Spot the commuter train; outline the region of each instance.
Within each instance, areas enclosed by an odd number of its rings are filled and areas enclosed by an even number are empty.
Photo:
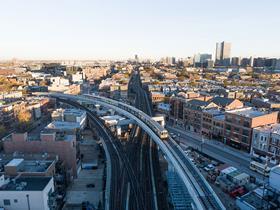
[[[146,124],[154,131],[156,132],[159,137],[163,140],[167,140],[169,136],[167,130],[163,128],[160,124],[155,121],[149,116],[147,114],[136,108],[127,104],[121,103],[123,102],[118,102],[118,101],[103,97],[94,95],[85,94],[86,97],[91,99],[95,98],[101,101],[118,107],[125,110],[134,115],[140,119]]]

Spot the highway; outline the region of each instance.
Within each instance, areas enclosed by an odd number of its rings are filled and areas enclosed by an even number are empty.
[[[212,189],[207,183],[205,184],[206,181],[196,167],[192,165],[186,166],[184,164],[185,159],[181,159],[182,155],[187,158],[180,146],[175,143],[171,146],[166,143],[167,141],[160,138],[163,134],[165,137],[166,130],[162,128],[160,124],[155,121],[149,116],[143,112],[130,105],[117,101],[103,97],[95,95],[90,95],[76,96],[64,94],[52,93],[47,96],[63,98],[67,100],[84,101],[88,103],[97,104],[110,108],[123,115],[130,119],[134,120],[150,137],[157,145],[168,160],[172,165],[183,182],[187,188],[192,198],[197,209],[226,209]],[[193,171],[199,175],[204,184],[202,185],[197,184],[195,179],[191,179],[189,170],[187,170],[187,166],[196,169]],[[213,202],[209,202],[210,206],[204,203],[201,198],[206,197],[203,192],[207,192],[210,191],[212,195],[212,200],[216,200],[214,205]],[[177,154],[173,146],[176,146],[181,151]],[[132,183],[132,189],[135,191]],[[198,189],[201,187],[206,189]],[[144,201],[141,198],[140,201]]]

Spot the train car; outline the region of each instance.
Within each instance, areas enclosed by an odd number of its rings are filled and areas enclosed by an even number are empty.
[[[126,111],[134,115],[140,119],[148,125],[158,136],[160,138],[163,140],[167,140],[169,136],[167,130],[163,128],[160,124],[153,120],[145,113],[141,111],[130,105],[119,102],[111,99],[98,96],[94,95],[87,95],[89,94],[85,95],[89,98],[95,98],[111,105],[113,105],[125,110]]]

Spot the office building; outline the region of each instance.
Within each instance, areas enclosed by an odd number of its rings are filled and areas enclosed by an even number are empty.
[[[222,65],[226,66],[230,64],[231,47],[231,43],[226,42],[222,41],[224,42],[218,43],[216,45],[216,59],[215,61],[217,65]]]
[[[231,66],[237,67],[241,65],[241,58],[239,57],[232,57],[231,62]]]

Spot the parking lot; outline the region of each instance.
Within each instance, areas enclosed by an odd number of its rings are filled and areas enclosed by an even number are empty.
[[[92,134],[90,131],[86,130],[83,134],[82,142],[81,140],[80,145],[80,152],[82,155],[82,166],[77,179],[75,179],[67,191],[66,200],[67,208],[72,210],[77,209],[81,209],[81,204],[84,202],[88,202],[95,207],[97,207],[99,202],[102,198],[102,192],[103,182],[102,184],[103,177],[104,165],[102,160],[99,155],[100,151],[99,152],[99,147],[96,140],[92,138]]]

